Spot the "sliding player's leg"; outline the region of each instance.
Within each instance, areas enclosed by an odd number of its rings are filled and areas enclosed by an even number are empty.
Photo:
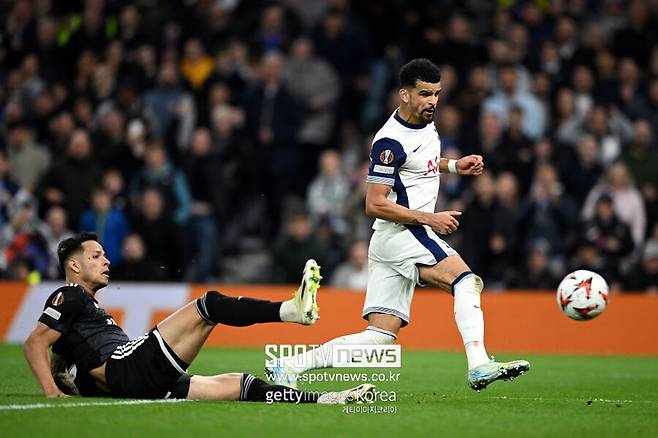
[[[329,392],[306,392],[279,385],[272,385],[253,375],[245,373],[231,373],[213,376],[192,376],[189,386],[189,390],[186,398],[192,400],[229,400],[252,401],[271,403],[309,403],[332,404],[359,403],[374,401],[374,386],[366,384],[343,391]]]
[[[466,352],[469,371],[468,376],[469,385],[476,390],[484,389],[489,383],[499,379],[510,380],[517,376],[522,374],[529,369],[529,362],[522,360],[507,362],[496,362],[488,358],[484,343],[484,321],[481,306],[480,295],[484,285],[482,279],[473,273],[459,255],[450,255],[432,266],[418,266],[419,274],[422,281],[452,293],[454,297],[454,313],[456,323],[462,337]]]
[[[188,364],[192,362],[216,324],[223,324],[233,326],[248,326],[256,323],[277,322],[293,322],[307,325],[315,323],[318,318],[316,295],[320,279],[318,267],[314,260],[309,260],[305,267],[301,286],[289,301],[275,302],[244,297],[235,297],[227,296],[215,291],[209,291],[200,298],[188,304],[158,324],[157,330],[165,342],[182,361]]]

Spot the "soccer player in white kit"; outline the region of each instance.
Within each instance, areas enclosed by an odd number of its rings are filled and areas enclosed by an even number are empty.
[[[366,213],[376,218],[369,247],[368,280],[363,316],[368,322],[368,328],[362,332],[336,338],[307,353],[306,361],[295,357],[280,358],[278,365],[268,370],[278,383],[294,384],[290,376],[315,368],[332,365],[331,346],[337,344],[381,345],[394,343],[400,328],[409,324],[411,302],[416,285],[430,285],[451,292],[454,297],[454,316],[465,346],[469,371],[467,377],[470,387],[479,391],[495,380],[511,380],[529,369],[528,361],[496,362],[488,357],[484,345],[484,322],[479,300],[484,281],[471,271],[455,250],[438,236],[453,233],[458,228],[461,211],[434,212],[440,181],[439,174],[448,172],[476,176],[482,173],[484,164],[480,155],[469,155],[455,161],[440,157],[440,141],[433,119],[441,89],[439,68],[427,59],[414,59],[400,70],[400,105],[374,137],[371,153],[371,163],[367,180]]]

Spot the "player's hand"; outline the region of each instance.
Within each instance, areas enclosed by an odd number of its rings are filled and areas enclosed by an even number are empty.
[[[57,391],[54,391],[50,393],[46,393],[46,397],[49,398],[70,398],[70,396],[57,389]]]
[[[484,165],[483,161],[483,157],[479,155],[469,155],[461,158],[457,160],[456,167],[458,174],[463,175],[481,175],[483,171]]]
[[[459,223],[456,217],[460,216],[462,213],[458,211],[446,211],[444,212],[434,213],[431,218],[428,224],[436,233],[443,235],[450,234],[458,229]]]

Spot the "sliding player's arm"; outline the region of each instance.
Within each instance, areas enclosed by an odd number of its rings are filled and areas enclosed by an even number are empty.
[[[51,372],[51,367],[49,353],[49,349],[62,334],[56,330],[52,329],[39,321],[36,327],[29,336],[24,345],[24,355],[37,381],[46,397],[67,397],[57,386]]]
[[[430,213],[421,211],[413,210],[393,202],[387,198],[393,188],[387,184],[368,183],[366,197],[366,213],[370,216],[385,220],[402,224],[417,225],[428,225],[436,232],[440,234],[449,234],[455,231],[460,224],[455,217],[462,214],[458,211],[448,211],[436,213]]]
[[[479,155],[469,155],[463,157],[456,161],[455,167],[458,174],[463,175],[471,175],[476,176],[482,174],[484,166],[483,157]],[[440,173],[449,173],[449,159],[445,158],[441,158],[439,162],[439,169]]]

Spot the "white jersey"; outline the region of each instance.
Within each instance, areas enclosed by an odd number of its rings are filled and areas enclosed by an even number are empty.
[[[409,124],[399,117],[396,110],[380,130],[375,135],[371,151],[371,162],[366,182],[390,185],[392,190],[387,199],[410,209],[434,213],[440,184],[439,165],[441,146],[439,136],[434,123],[419,125]],[[394,223],[381,219],[376,219],[372,229],[379,230],[391,227]]]

